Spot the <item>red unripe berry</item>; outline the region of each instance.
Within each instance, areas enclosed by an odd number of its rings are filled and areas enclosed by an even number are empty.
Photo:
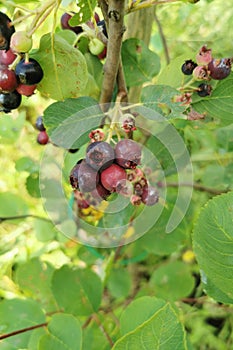
[[[118,183],[123,180],[126,180],[127,177],[125,169],[124,169],[118,165],[114,164],[113,164],[101,172],[101,182],[104,187],[111,192],[115,192],[117,187]]]
[[[7,66],[14,62],[14,60],[15,60],[17,56],[15,55],[11,49],[7,50],[8,51],[4,50],[0,50],[0,63],[1,65],[5,65]]]
[[[8,67],[2,66],[4,67],[0,67],[0,91],[7,92],[11,92],[15,90],[18,84],[16,76],[14,71],[7,68]]]
[[[37,86],[36,84],[34,85],[29,85],[19,84],[17,88],[16,89],[20,94],[28,97],[32,95],[33,95],[34,92]]]
[[[49,137],[46,131],[40,131],[37,137],[37,142],[42,145],[46,145],[49,141]]]

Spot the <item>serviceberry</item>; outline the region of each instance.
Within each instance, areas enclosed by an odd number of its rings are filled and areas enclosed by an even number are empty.
[[[126,180],[127,176],[126,175],[125,169],[116,164],[113,164],[101,172],[100,179],[101,179],[101,183],[105,188],[111,192],[115,192],[117,187],[118,183],[123,180]]]
[[[36,129],[40,131],[44,131],[46,130],[44,125],[43,122],[43,118],[42,116],[38,116],[36,120],[35,125]]]
[[[37,85],[36,84],[32,85],[19,84],[16,89],[20,94],[28,97],[33,95],[35,90],[37,87]]]
[[[221,80],[226,78],[231,72],[231,59],[227,58],[223,58],[221,59],[213,59],[208,65],[208,69],[210,73],[211,78],[215,79],[216,80]]]
[[[210,80],[209,70],[208,70],[206,66],[196,66],[198,67],[194,68],[193,73],[192,73],[194,78],[197,80]]]
[[[20,53],[25,53],[29,51],[32,47],[32,38],[28,36],[28,35],[26,31],[16,31],[11,37],[10,43],[10,47],[13,52]]]
[[[115,148],[116,159],[116,163],[122,167],[125,168],[132,169],[136,168],[136,166],[140,164],[141,158],[141,146],[136,142],[130,139],[123,139],[118,142]]]
[[[201,97],[205,97],[211,95],[212,90],[212,86],[208,84],[204,83],[203,83],[199,85],[197,90],[197,94]]]
[[[13,25],[11,25],[11,21],[9,17],[5,14],[1,12],[0,13],[0,50],[8,50],[10,45],[10,40],[12,35],[15,31],[15,29]]]
[[[18,84],[17,79],[17,78],[14,71],[9,69],[5,66],[1,66],[3,67],[0,67],[0,91],[5,92],[11,92],[15,90]]]
[[[15,109],[19,107],[21,102],[22,97],[21,96],[17,91],[13,91],[13,92],[4,93],[0,93],[0,111],[2,111],[6,113],[8,113],[13,109]]]
[[[16,58],[17,57],[15,53],[10,49],[8,50],[0,50],[0,63],[1,65],[5,65],[7,66],[14,62],[14,61]]]
[[[81,26],[71,26],[69,23],[69,21],[73,16],[67,13],[65,13],[61,16],[61,20],[60,21],[62,29],[67,29],[72,31],[76,33],[77,34],[81,33],[82,31],[83,33],[83,30]]]
[[[155,205],[154,204],[158,203],[159,199],[159,195],[158,191],[155,187],[149,186],[144,188],[141,198],[142,198],[142,202],[146,205],[149,206]]]
[[[87,164],[91,166],[93,169],[98,170],[102,170],[109,166],[111,164],[112,164],[115,158],[115,153],[113,148],[107,142],[101,141],[91,143],[87,148],[86,155],[86,160]]]
[[[79,189],[78,180],[78,174],[80,166],[80,164],[82,160],[78,161],[77,163],[72,169],[70,173],[69,179],[70,181],[71,186],[75,189]]]
[[[210,63],[212,59],[212,51],[211,49],[207,49],[207,46],[205,45],[203,46],[202,46],[200,50],[196,56],[196,61],[198,65],[208,65],[209,61]]]
[[[95,189],[99,181],[99,176],[98,172],[91,167],[86,163],[86,160],[83,160],[80,164],[80,166],[78,172],[78,184],[81,192],[90,192]]]
[[[20,62],[16,65],[15,70],[16,75],[21,83],[27,85],[33,85],[37,84],[42,80],[43,76],[43,71],[40,65],[35,59],[29,57],[29,61],[25,61],[25,59],[20,60]]]
[[[197,67],[197,63],[196,63],[192,60],[186,60],[183,64],[181,68],[183,74],[187,75],[191,75],[194,69],[195,68]]]
[[[37,142],[41,145],[46,145],[49,141],[49,137],[46,131],[40,131],[37,137]]]

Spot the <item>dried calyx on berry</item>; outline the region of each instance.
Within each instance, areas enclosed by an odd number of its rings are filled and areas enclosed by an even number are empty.
[[[203,97],[210,96],[212,92],[212,86],[208,84],[204,83],[202,83],[198,86],[197,93],[200,97]]]
[[[208,68],[205,66],[197,66],[193,71],[193,77],[197,80],[208,80],[212,79],[210,77]]]
[[[187,75],[191,75],[193,72],[194,68],[198,67],[197,66],[197,62],[196,64],[193,60],[189,59],[191,60],[186,60],[183,64],[181,68],[183,74]]]
[[[221,80],[226,78],[231,72],[231,68],[232,60],[229,58],[224,58],[220,59],[214,59],[209,62],[208,67],[209,73],[211,77],[212,78],[216,80]]]
[[[0,50],[8,50],[10,45],[10,40],[12,35],[15,31],[15,29],[13,25],[11,25],[11,21],[9,17],[5,14],[1,12],[0,13]]]
[[[120,125],[121,128],[127,133],[129,133],[136,130],[135,122],[135,118],[132,114],[128,113],[126,113],[121,117],[119,121]]]
[[[212,59],[212,50],[207,48],[207,46],[205,45],[203,46],[202,46],[199,52],[196,56],[196,61],[198,65],[208,65],[209,61],[210,63]]]
[[[140,164],[141,160],[141,146],[136,142],[130,139],[124,139],[120,141],[116,145],[115,149],[116,159],[116,163],[122,167],[128,169],[132,169],[136,168],[136,166]]]

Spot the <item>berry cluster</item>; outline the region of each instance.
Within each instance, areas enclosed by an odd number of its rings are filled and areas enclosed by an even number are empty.
[[[105,58],[107,53],[107,48],[105,44],[100,40],[96,37],[95,30],[95,26],[97,25],[98,30],[101,31],[106,38],[108,37],[105,22],[104,20],[100,20],[99,16],[96,12],[94,15],[95,24],[90,20],[86,22],[86,26],[87,25],[89,29],[86,33],[90,40],[89,39],[89,44],[88,44],[90,52],[94,55],[98,56],[100,60]],[[61,28],[63,29],[67,29],[72,31],[76,34],[79,35],[84,32],[83,26],[86,29],[87,27],[81,25],[75,26],[71,26],[69,22],[70,20],[73,16],[72,15],[68,13],[64,13],[61,17],[60,24],[61,22]]]
[[[86,150],[86,157],[78,162],[73,168],[70,173],[70,183],[75,191],[75,195],[79,208],[88,208],[89,206],[98,204],[109,197],[111,193],[117,193],[129,197],[132,204],[137,205],[143,203],[149,206],[153,205],[158,202],[159,198],[157,189],[151,186],[148,182],[142,170],[138,166],[141,162],[141,146],[136,142],[130,139],[123,139],[118,142],[114,148],[108,143],[102,140],[103,136],[99,130],[91,131],[90,136],[92,141],[88,146]],[[96,141],[96,135],[100,135],[102,141]]]
[[[0,19],[1,23],[0,28],[0,111],[7,113],[11,112],[11,110],[19,107],[22,99],[22,95],[27,96],[31,96],[34,92],[38,83],[43,79],[43,70],[37,61],[31,58],[26,57],[25,54],[32,48],[32,40],[28,37],[26,32],[23,31],[15,32],[14,26],[11,26],[11,21],[8,16],[0,12]]]
[[[212,86],[206,82],[212,79],[217,80],[221,80],[226,78],[231,72],[231,68],[232,58],[226,58],[216,59],[212,57],[212,50],[208,49],[206,45],[203,45],[196,56],[196,63],[192,60],[186,60],[183,64],[181,68],[183,74],[188,75],[193,75],[193,78],[197,81],[202,81],[197,88],[196,91],[199,96],[204,97],[211,95],[212,90]]]

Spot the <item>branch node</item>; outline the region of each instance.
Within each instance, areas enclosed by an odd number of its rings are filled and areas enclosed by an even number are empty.
[[[108,15],[109,19],[114,20],[112,21],[118,22],[120,21],[120,17],[121,17],[119,12],[116,10],[110,10],[108,13]]]

